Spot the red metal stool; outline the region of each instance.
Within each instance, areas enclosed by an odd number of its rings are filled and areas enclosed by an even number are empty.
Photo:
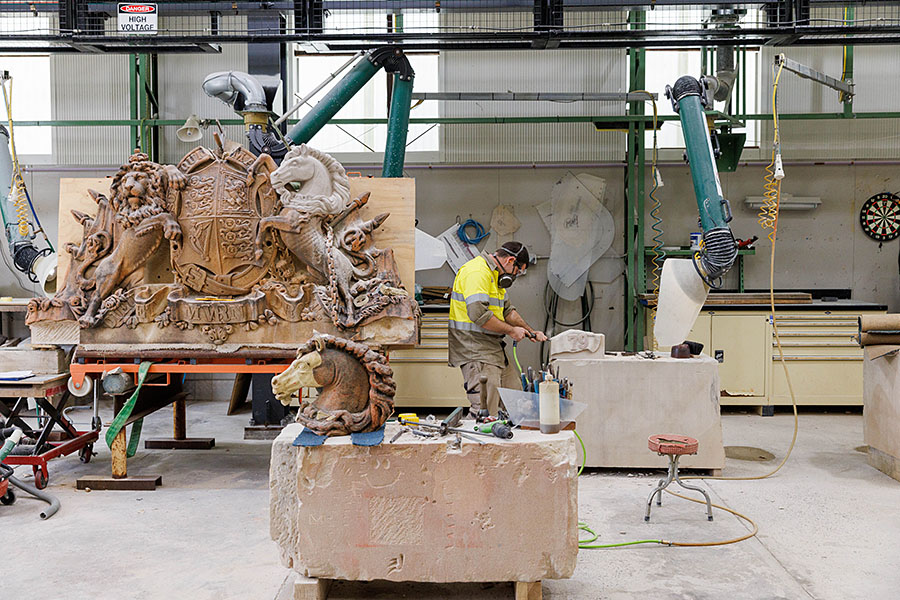
[[[686,436],[671,434],[659,434],[648,437],[648,446],[651,451],[667,456],[669,460],[668,476],[660,480],[658,485],[653,491],[648,499],[645,517],[645,521],[649,521],[651,508],[654,497],[657,496],[657,505],[661,506],[662,492],[674,479],[681,487],[702,493],[706,501],[708,520],[713,521],[710,498],[707,492],[699,487],[688,485],[681,481],[678,474],[678,460],[681,455],[692,455],[697,453],[699,445],[698,440]]]

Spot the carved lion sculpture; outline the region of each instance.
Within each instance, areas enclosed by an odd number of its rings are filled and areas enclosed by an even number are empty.
[[[127,164],[121,166],[111,183],[111,198],[93,190],[89,190],[91,197],[99,205],[96,217],[72,210],[74,218],[85,228],[81,245],[69,243],[64,248],[72,257],[72,262],[63,288],[52,298],[37,300],[29,308],[32,318],[36,311],[68,307],[78,319],[82,328],[92,327],[102,319],[105,312],[114,303],[104,302],[118,289],[142,277],[140,270],[165,239],[177,239],[181,234],[181,227],[169,210],[185,184],[184,176],[173,166],[157,164],[149,160],[149,156],[136,150]]]
[[[285,405],[289,404],[293,395],[302,387],[321,388],[315,401],[303,400],[296,419],[318,435],[332,436],[374,431],[381,427],[393,412],[395,388],[391,370],[384,355],[363,344],[325,334],[318,334],[298,349],[297,358],[285,371],[272,379],[273,394]]]
[[[115,214],[114,233],[115,241],[111,253],[99,261],[93,274],[95,286],[85,312],[79,320],[82,327],[92,327],[100,317],[97,313],[102,301],[133,276],[140,276],[138,271],[159,247],[164,239],[177,239],[181,234],[181,228],[169,209],[174,203],[174,195],[184,188],[185,182],[184,176],[175,167],[151,162],[146,154],[137,151],[130,157],[128,165],[123,165],[114,177],[110,189],[112,196],[110,204]]]

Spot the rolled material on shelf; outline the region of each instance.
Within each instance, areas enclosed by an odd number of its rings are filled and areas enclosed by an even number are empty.
[[[882,345],[900,345],[900,333],[886,334],[861,332],[859,337],[861,346]]]
[[[860,316],[858,320],[860,333],[891,334],[900,334],[900,314],[878,314],[874,315],[866,315]]]

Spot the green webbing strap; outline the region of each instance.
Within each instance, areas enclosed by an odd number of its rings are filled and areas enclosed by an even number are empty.
[[[105,437],[108,446],[111,448],[113,441],[123,428],[130,417],[135,405],[141,389],[152,362],[148,361],[144,361],[140,365],[138,373],[138,379],[136,387],[132,395],[126,402],[109,427]],[[143,420],[143,418],[134,421],[132,428],[131,436],[127,446],[126,457],[132,457],[135,455],[140,438]]]

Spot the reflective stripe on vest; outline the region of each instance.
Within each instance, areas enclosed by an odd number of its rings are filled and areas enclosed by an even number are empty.
[[[450,328],[462,331],[473,331],[501,337],[503,335],[491,332],[477,325],[468,317],[467,305],[477,302],[486,302],[491,313],[500,320],[504,321],[503,311],[505,292],[498,284],[499,273],[490,267],[484,257],[480,256],[469,261],[462,266],[454,280],[453,288],[450,298],[450,305],[449,324]]]

